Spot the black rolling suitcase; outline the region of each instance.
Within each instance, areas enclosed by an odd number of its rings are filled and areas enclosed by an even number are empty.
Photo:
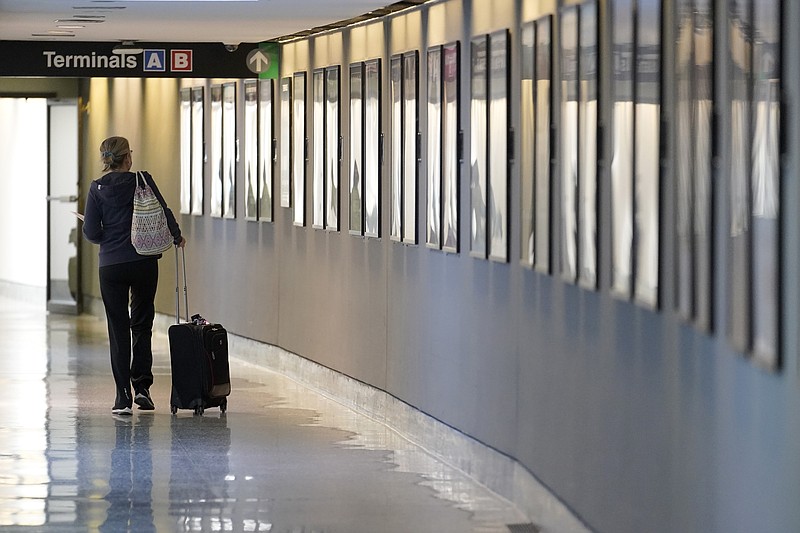
[[[179,409],[192,409],[196,415],[202,415],[205,409],[218,407],[223,414],[227,409],[227,398],[231,390],[228,357],[227,332],[222,325],[207,322],[198,315],[193,315],[191,322],[188,317],[188,299],[186,281],[185,251],[181,254],[184,284],[183,289],[187,320],[184,324],[180,322],[178,249],[176,246],[176,323],[168,329],[170,351],[172,380],[171,403],[171,413],[176,414]]]

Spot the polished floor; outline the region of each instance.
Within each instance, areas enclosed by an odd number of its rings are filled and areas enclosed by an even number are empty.
[[[231,365],[233,389],[226,414],[210,408],[201,418],[188,411],[169,414],[170,373],[167,339],[162,333],[154,337],[155,412],[134,411],[133,417],[115,417],[110,414],[114,398],[104,321],[94,316],[49,315],[41,308],[3,297],[0,305],[0,530],[43,532],[263,531],[294,533],[492,532],[537,531],[513,505],[415,446],[390,429],[279,374],[233,359]]]

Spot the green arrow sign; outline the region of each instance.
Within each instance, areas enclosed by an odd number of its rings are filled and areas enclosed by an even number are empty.
[[[280,44],[272,42],[259,43],[258,47],[250,52],[247,57],[247,65],[250,70],[258,75],[262,79],[278,79],[280,75]]]

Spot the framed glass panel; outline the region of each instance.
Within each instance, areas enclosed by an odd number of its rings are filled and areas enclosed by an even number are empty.
[[[507,262],[509,242],[508,235],[508,198],[509,194],[508,179],[509,153],[509,108],[508,104],[509,82],[509,34],[507,29],[490,34],[490,47],[489,92],[490,96],[489,109],[489,126],[490,130],[489,145],[489,197],[488,210],[489,258],[494,261]]]
[[[259,159],[258,170],[259,174],[258,185],[258,220],[263,221],[273,221],[273,206],[272,202],[273,194],[274,135],[273,128],[273,79],[261,79],[259,83]]]
[[[325,199],[325,156],[324,152],[325,146],[325,69],[318,69],[313,72],[312,82],[313,100],[313,133],[312,144],[313,148],[312,181],[312,202],[313,208],[312,227],[320,229],[325,229],[324,217],[326,204]]]
[[[649,308],[657,308],[659,300],[660,165],[660,140],[661,118],[660,112],[661,40],[661,0],[638,0],[637,31],[635,135],[635,219],[636,259],[634,297],[638,303]]]
[[[402,236],[404,244],[417,244],[417,187],[419,171],[420,153],[419,109],[418,100],[418,52],[414,51],[403,55],[403,161],[402,194],[403,198],[402,209]]]
[[[223,218],[236,218],[236,168],[238,160],[238,140],[236,134],[236,83],[225,83],[223,87],[223,177],[222,187],[223,203]]]
[[[403,156],[402,149],[403,139],[402,135],[403,129],[402,116],[402,68],[403,64],[401,55],[393,55],[390,61],[391,118],[391,138],[392,152],[391,175],[391,200],[390,223],[390,239],[399,242],[402,238],[402,176]]]
[[[364,124],[364,172],[363,176],[364,188],[364,234],[369,237],[380,237],[380,219],[382,142],[381,119],[381,62],[378,58],[364,62],[365,75]]]
[[[305,186],[307,151],[306,126],[306,76],[305,72],[294,73],[293,82],[293,107],[292,136],[293,153],[292,158],[293,162],[292,167],[293,204],[293,221],[296,226],[305,226]]]
[[[428,247],[439,249],[441,245],[441,218],[442,122],[443,118],[442,105],[443,90],[442,77],[442,46],[436,46],[428,50],[427,61],[428,90],[427,129],[427,227],[426,243]]]
[[[358,235],[363,235],[363,207],[362,178],[364,154],[363,147],[363,63],[350,64],[350,173],[349,206],[350,210],[349,225],[349,234]]]
[[[459,248],[459,185],[460,169],[458,140],[460,133],[459,104],[460,86],[460,50],[458,42],[446,44],[443,48],[443,131],[444,155],[442,171],[442,249],[448,252],[458,253]]]
[[[247,80],[244,83],[245,129],[245,220],[257,220],[258,216],[258,147],[258,80]]]
[[[597,34],[597,9],[595,1],[591,1],[580,5],[579,99],[579,173],[578,248],[579,282],[582,287],[596,290],[597,284],[597,145],[598,99],[597,56],[598,47]]]
[[[280,149],[281,207],[291,207],[292,196],[291,191],[292,153],[292,77],[285,77],[280,80],[280,118],[281,122],[280,139]]]
[[[579,41],[578,22],[578,6],[572,6],[561,11],[561,25],[561,148],[560,152],[561,170],[561,238],[560,271],[563,279],[572,283],[577,281],[577,248],[578,166],[579,116],[578,51]]]
[[[694,20],[694,127],[693,137],[694,159],[693,236],[695,272],[693,277],[695,289],[693,293],[695,322],[700,329],[708,331],[712,329],[713,287],[713,183],[712,179],[713,137],[716,133],[712,131],[714,100],[714,22],[712,0],[696,0]]]
[[[487,258],[487,212],[488,156],[488,35],[483,35],[472,39],[470,63],[471,67],[470,78],[470,195],[470,254],[475,257]]]
[[[782,59],[781,54],[781,3],[758,0],[730,0],[728,7],[728,31],[730,35],[728,78],[730,101],[730,194],[729,199],[730,221],[728,248],[729,293],[728,298],[728,327],[731,343],[738,350],[751,352],[756,363],[772,370],[780,367],[780,257],[780,166],[781,122],[780,103]]]
[[[713,21],[711,0],[681,0],[676,7],[675,75],[677,87],[675,109],[676,122],[674,142],[678,153],[688,155],[675,160],[676,173],[674,229],[676,240],[674,256],[675,288],[675,306],[679,315],[686,321],[694,321],[698,328],[706,331],[711,329],[712,259],[712,159],[713,61]]]
[[[778,368],[780,361],[780,188],[780,154],[781,120],[780,105],[782,60],[781,55],[781,2],[761,0],[753,0],[752,51],[753,86],[752,91],[752,158],[751,162],[752,222],[752,354],[757,363],[770,369]]]
[[[180,191],[180,213],[187,214],[191,212],[191,137],[192,133],[191,124],[192,115],[191,100],[191,88],[184,88],[180,90],[180,182],[181,186]]]
[[[191,89],[192,103],[192,111],[191,156],[192,160],[191,165],[191,213],[194,215],[203,215],[204,193],[204,165],[206,161],[205,150],[204,123],[204,87],[196,87]]]
[[[534,202],[535,119],[534,55],[535,43],[535,23],[531,21],[523,24],[521,33],[520,66],[520,158],[520,261],[523,266],[532,267],[535,259],[534,252],[535,241],[533,216],[535,211]]]
[[[751,167],[750,158],[750,121],[749,104],[750,100],[751,54],[748,30],[752,22],[750,18],[749,0],[731,0],[729,7],[728,31],[730,36],[729,63],[728,69],[729,77],[727,81],[730,97],[730,126],[731,130],[729,168],[730,183],[729,188],[729,204],[730,220],[728,250],[729,293],[729,333],[733,346],[740,351],[750,350],[750,289],[751,284],[750,267],[750,207],[749,172]]]
[[[536,123],[535,138],[535,213],[533,233],[534,237],[534,265],[537,271],[551,273],[551,240],[550,236],[551,218],[551,180],[552,96],[551,91],[552,69],[552,46],[551,41],[552,19],[549,15],[536,21],[535,78],[535,119]]]
[[[340,118],[340,66],[334,66],[326,68],[326,89],[325,93],[326,105],[326,146],[325,151],[326,163],[325,168],[326,172],[325,191],[326,205],[325,222],[327,230],[339,231],[339,197],[340,167],[342,158],[341,149]]]
[[[222,85],[211,85],[211,153],[212,157],[211,172],[211,211],[210,213],[212,217],[222,217],[223,211],[223,119]]]
[[[732,0],[729,4],[728,32],[730,36],[729,63],[728,67],[729,77],[727,81],[730,97],[730,126],[731,130],[729,168],[730,183],[729,188],[729,204],[730,220],[728,250],[728,264],[730,295],[728,330],[733,346],[740,351],[749,350],[750,346],[750,239],[750,194],[748,177],[750,168],[750,118],[749,109],[750,93],[749,80],[751,76],[751,52],[748,32],[751,22],[750,17],[749,0]]]
[[[634,0],[614,0],[611,5],[612,35],[612,92],[613,96],[611,141],[612,145],[611,178],[611,241],[612,250],[611,275],[611,293],[626,299],[630,298],[632,289],[633,250],[633,212],[634,110],[633,98],[634,92],[634,40],[633,21]]]
[[[676,7],[675,78],[676,87],[675,138],[676,154],[683,154],[674,160],[676,176],[674,229],[676,242],[674,256],[675,282],[675,303],[678,314],[688,321],[694,317],[694,293],[693,222],[693,202],[694,198],[693,177],[694,158],[693,119],[694,106],[693,99],[694,49],[694,0],[678,0]]]

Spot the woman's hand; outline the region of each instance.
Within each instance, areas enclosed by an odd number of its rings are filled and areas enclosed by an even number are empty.
[[[181,236],[180,241],[176,243],[176,247],[177,246],[180,248],[185,248],[186,240],[183,236]]]

